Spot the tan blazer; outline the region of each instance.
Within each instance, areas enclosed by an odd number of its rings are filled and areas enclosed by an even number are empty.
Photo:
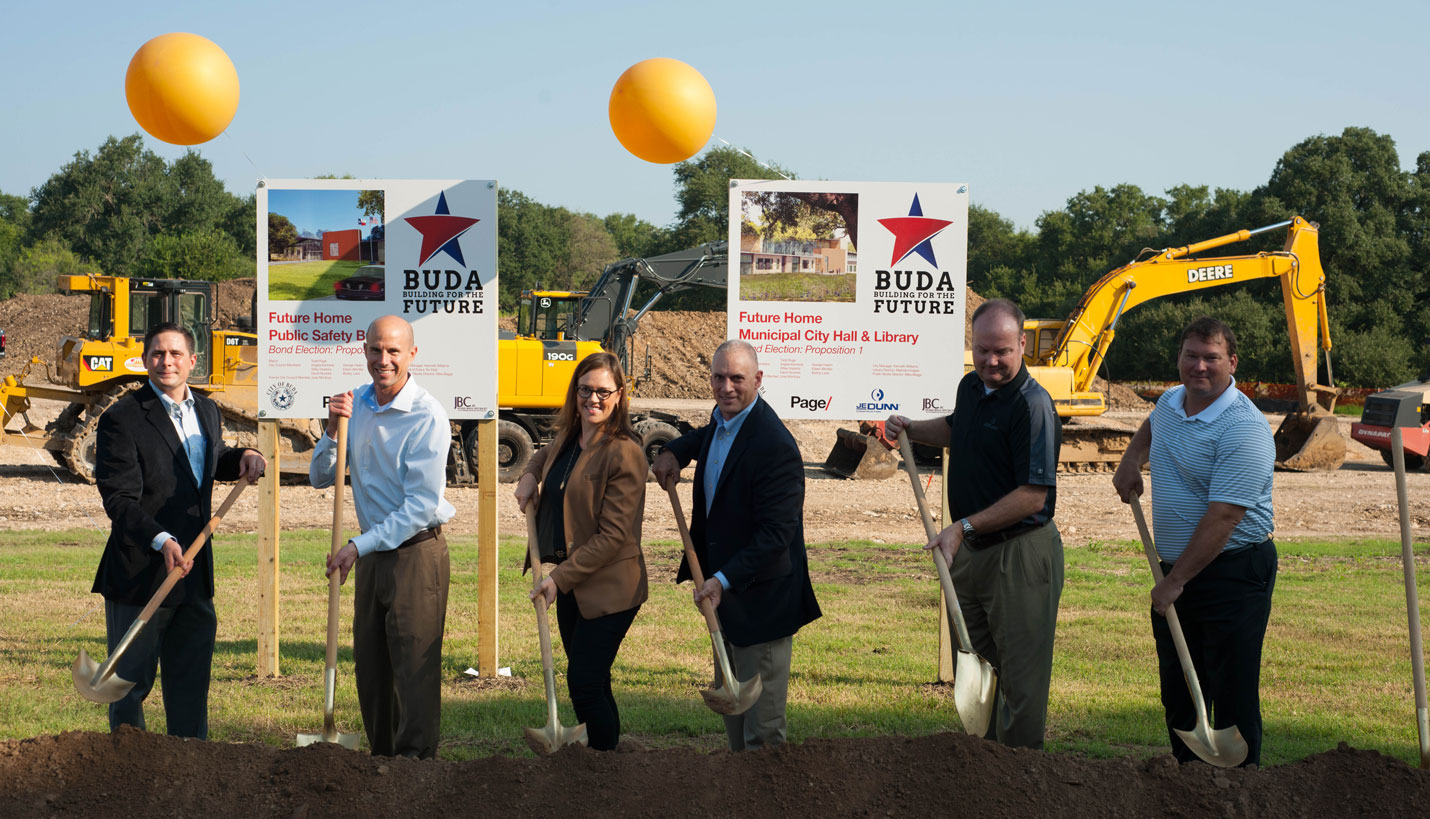
[[[641,534],[648,465],[641,444],[627,439],[614,439],[581,452],[566,483],[563,506],[568,558],[553,569],[550,575],[560,591],[574,593],[582,618],[590,619],[632,609],[648,598],[647,571],[641,544]],[[542,484],[553,460],[565,443],[565,436],[559,436],[535,454],[525,471]]]

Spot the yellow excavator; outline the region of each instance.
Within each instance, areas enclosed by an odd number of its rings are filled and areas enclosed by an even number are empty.
[[[58,462],[86,481],[94,480],[95,444],[99,416],[128,392],[139,387],[147,377],[142,358],[143,336],[149,327],[172,320],[194,333],[198,360],[190,376],[189,386],[215,400],[222,413],[225,437],[233,445],[256,446],[257,338],[252,329],[252,316],[247,317],[247,326],[232,330],[212,328],[217,286],[214,282],[172,279],[146,279],[97,275],[59,276],[60,291],[90,295],[89,323],[83,335],[61,338],[53,369],[36,356],[17,373],[0,381],[0,407],[3,411],[3,444],[49,450]],[[280,421],[284,469],[306,471],[307,455],[321,431],[310,421]],[[31,399],[66,402],[68,406],[43,429],[28,421]],[[30,383],[38,368],[46,371],[46,385]],[[23,424],[11,428],[17,417]]]
[[[1330,348],[1325,291],[1325,274],[1320,263],[1317,225],[1298,216],[1284,222],[1238,232],[1183,247],[1143,251],[1135,260],[1106,274],[1087,290],[1068,319],[1029,319],[1025,321],[1025,362],[1031,376],[1047,389],[1064,424],[1059,469],[1066,472],[1105,471],[1115,468],[1136,430],[1127,425],[1098,418],[1108,411],[1105,397],[1092,386],[1123,314],[1141,304],[1162,297],[1262,278],[1280,278],[1298,389],[1298,410],[1287,417],[1275,433],[1277,467],[1295,471],[1334,470],[1344,462],[1346,444],[1333,413],[1339,389],[1317,381],[1316,346],[1325,350],[1327,381],[1331,380]],[[842,477],[885,477],[895,471],[888,445],[874,446],[882,434],[879,424],[866,422],[858,433],[843,429],[823,468]],[[1207,252],[1282,228],[1288,234],[1283,250],[1236,256],[1205,256]],[[972,351],[965,350],[964,373],[972,370]]]
[[[1060,416],[1070,421],[1064,425],[1063,462],[1103,468],[1117,463],[1132,433],[1112,425],[1076,422],[1106,412],[1104,396],[1092,389],[1092,382],[1116,334],[1117,323],[1128,310],[1156,298],[1265,278],[1279,278],[1298,391],[1298,409],[1286,417],[1275,434],[1277,466],[1292,471],[1334,470],[1345,460],[1345,442],[1333,413],[1339,389],[1317,381],[1317,346],[1325,351],[1327,382],[1331,381],[1330,341],[1327,315],[1325,277],[1318,250],[1318,225],[1298,216],[1284,222],[1242,231],[1182,247],[1143,251],[1137,259],[1105,275],[1086,292],[1067,320],[1030,320],[1024,325],[1027,344],[1025,356],[1031,375],[1049,391]],[[1283,250],[1237,256],[1205,256],[1207,252],[1282,228],[1288,231]]]

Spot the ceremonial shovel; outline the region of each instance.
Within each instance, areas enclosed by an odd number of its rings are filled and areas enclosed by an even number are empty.
[[[974,652],[971,641],[946,561],[941,549],[933,548],[933,555],[945,599],[959,642],[956,659],[954,687],[955,706],[966,732],[977,737],[985,737],[991,720],[997,684],[997,673],[989,662]],[[930,541],[937,537],[938,532],[928,508],[922,485],[917,472],[911,446],[905,432],[901,431],[898,437],[903,462],[910,479],[927,536]]]
[[[1221,767],[1235,767],[1245,760],[1249,751],[1248,745],[1235,725],[1226,728],[1213,730],[1209,724],[1205,702],[1196,672],[1174,606],[1167,605],[1165,615],[1196,711],[1196,724],[1191,731],[1173,729],[1191,751],[1208,764]],[[1164,577],[1157,552],[1142,509],[1140,496],[1133,496],[1131,505],[1155,582],[1161,582]]]
[[[548,723],[542,728],[525,727],[525,733],[528,745],[537,753],[551,754],[568,744],[588,745],[587,727],[583,722],[572,727],[564,727],[559,723],[554,676],[554,666],[546,600],[539,594],[532,602],[536,611],[544,675],[545,691],[548,709]],[[539,550],[536,518],[538,505],[537,498],[528,499],[526,512],[529,556],[533,578],[533,590],[540,587],[542,580],[542,565]]]
[[[722,631],[713,605],[706,599],[699,604],[710,632],[721,681],[718,687],[699,691],[707,706],[713,711],[721,715],[732,716],[742,714],[755,704],[762,692],[762,682],[758,674],[743,682],[736,680],[729,660]],[[692,541],[674,483],[667,489],[684,547],[684,553],[696,589],[703,587],[704,578],[693,548]]]
[[[335,570],[329,577],[325,671],[324,682],[324,728],[321,734],[301,733],[296,736],[296,746],[301,747],[320,742],[336,743],[347,749],[357,749],[360,735],[353,733],[344,733],[337,730],[334,717],[338,627],[340,604],[341,573]],[[336,438],[337,459],[334,486],[334,503],[331,536],[330,557],[336,556],[343,543],[342,526],[344,475],[346,468],[346,448],[348,417],[340,416],[337,423]]]
[[[123,698],[136,684],[113,674],[118,660],[129,648],[183,573],[182,565],[176,564],[168,573],[164,581],[118,643],[106,661],[98,667],[83,649],[73,665],[72,674],[77,691],[86,699],[100,703],[113,703]],[[219,525],[223,517],[247,485],[247,481],[239,480],[219,509],[183,555],[180,564],[192,561]]]

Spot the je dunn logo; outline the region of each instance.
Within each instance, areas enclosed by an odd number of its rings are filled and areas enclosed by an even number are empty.
[[[905,216],[879,219],[879,223],[893,234],[895,238],[890,268],[898,264],[913,253],[919,253],[934,269],[938,267],[931,240],[953,222],[949,220],[938,219],[924,216],[917,193],[915,193],[909,214]]]
[[[419,267],[427,264],[437,253],[445,252],[455,260],[458,265],[466,267],[459,241],[460,237],[480,220],[473,218],[451,215],[445,196],[445,192],[441,191],[434,215],[407,217],[403,219],[422,235]]]

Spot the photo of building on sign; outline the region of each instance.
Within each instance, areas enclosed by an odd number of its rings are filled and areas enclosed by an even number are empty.
[[[856,297],[857,262],[858,194],[844,193],[747,191],[741,195],[740,255],[738,298],[744,301],[809,302],[854,302]]]
[[[274,300],[305,301],[324,299],[385,301],[384,269],[385,248],[383,218],[384,190],[307,190],[271,189],[268,194],[268,298]]]

